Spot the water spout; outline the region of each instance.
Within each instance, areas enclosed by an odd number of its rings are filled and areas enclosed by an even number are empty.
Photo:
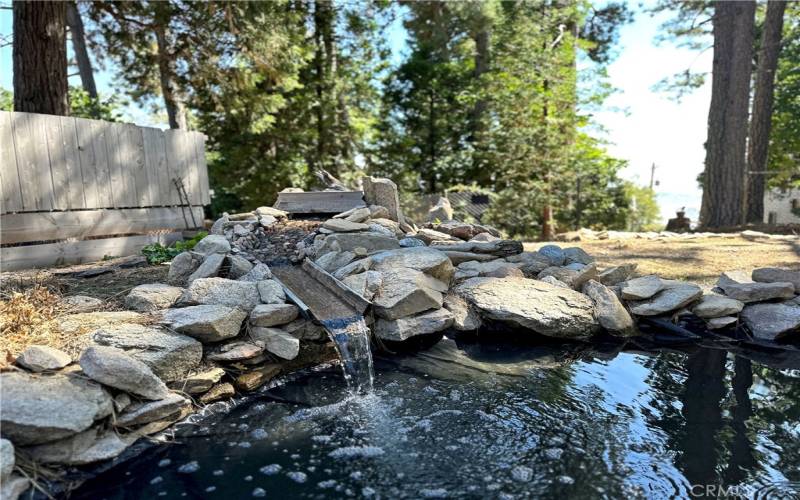
[[[340,357],[345,379],[351,391],[358,393],[366,393],[371,391],[373,386],[373,362],[371,353],[369,336],[370,332],[362,315],[356,315],[351,317],[331,319],[320,321],[328,332],[335,345]]]

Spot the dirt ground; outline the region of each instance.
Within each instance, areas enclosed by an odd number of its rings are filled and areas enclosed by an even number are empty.
[[[782,267],[800,271],[800,239],[788,240],[775,240],[763,238],[750,240],[740,237],[723,238],[685,239],[675,238],[650,240],[642,239],[616,240],[595,240],[570,243],[556,242],[559,246],[579,246],[596,258],[600,268],[627,263],[636,263],[638,274],[657,274],[663,278],[688,280],[705,285],[713,285],[723,271],[744,270],[749,272],[758,267]],[[526,243],[526,250],[535,250],[546,243]]]

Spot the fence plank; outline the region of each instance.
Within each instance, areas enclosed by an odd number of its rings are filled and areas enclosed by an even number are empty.
[[[130,169],[135,182],[137,202],[134,206],[146,207],[152,205],[151,200],[148,174],[145,162],[145,155],[143,129],[131,124],[124,125],[127,129],[126,138],[128,145],[128,149],[130,156],[126,161],[126,167]]]
[[[74,118],[78,153],[83,181],[84,203],[83,208],[100,208],[98,189],[98,184],[99,180],[97,161],[94,146],[94,135],[92,127],[93,121],[81,118]]]
[[[2,182],[2,200],[0,200],[0,213],[15,212],[23,209],[22,197],[12,131],[12,113],[0,111],[0,182]]]
[[[69,186],[68,203],[69,208],[74,209],[81,209],[86,207],[84,189],[84,181],[81,167],[76,130],[76,119],[69,117],[59,117],[62,135],[65,162],[64,167],[66,171],[65,175]]]
[[[164,133],[165,137],[167,161],[170,187],[170,204],[175,205],[183,204],[177,190],[174,185],[173,179],[183,179],[183,168],[180,156],[181,155],[179,133],[173,130],[166,130]]]
[[[159,174],[159,170],[163,165],[164,153],[162,149],[160,156],[158,148],[159,142],[157,137],[158,131],[152,128],[144,127],[141,129],[143,140],[143,144],[145,163],[145,168],[148,181],[147,191],[150,202],[150,206],[159,206],[163,204],[161,201],[160,184],[161,180]]]
[[[110,153],[115,142],[112,134],[108,132],[107,123],[101,121],[91,120],[91,129],[92,147],[94,152],[97,170],[97,206],[92,208],[103,208],[115,206],[114,194],[114,190],[112,186],[112,168],[111,164]]]
[[[35,170],[30,173],[34,178],[37,185],[40,209],[45,210],[55,209],[55,198],[51,168],[49,156],[47,137],[47,121],[52,116],[30,113],[30,130],[32,134],[33,148],[35,156],[34,166]]]
[[[45,138],[49,160],[50,171],[54,188],[53,191],[53,209],[64,210],[69,209],[70,188],[69,181],[67,177],[66,160],[64,143],[59,116],[47,116],[42,119],[42,123],[45,130]]]
[[[203,208],[198,206],[193,208],[190,215],[189,208],[171,207],[46,212],[6,214],[0,218],[2,225],[2,243],[7,244],[40,241],[49,241],[65,239],[151,232],[157,230],[177,230],[192,229],[192,213],[196,221],[203,222]]]
[[[194,136],[195,151],[200,178],[200,191],[202,195],[201,204],[206,205],[210,204],[210,189],[209,176],[205,153],[205,135],[200,133],[199,133]]]
[[[138,254],[144,246],[158,242],[167,245],[181,239],[180,231],[161,234],[132,236],[53,243],[48,244],[0,248],[0,259],[3,263],[3,268],[8,271],[38,267],[47,267],[68,264],[75,264],[98,261],[107,256],[119,257]]]

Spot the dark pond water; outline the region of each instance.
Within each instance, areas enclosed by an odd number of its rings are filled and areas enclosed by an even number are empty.
[[[422,354],[377,359],[373,394],[349,397],[338,366],[303,373],[229,410],[206,416],[180,428],[172,443],[154,446],[89,481],[70,498],[92,499],[165,498],[438,498],[648,498],[718,496],[799,498],[800,490],[800,360],[765,354],[766,364],[723,349],[693,348],[686,352],[619,352],[613,347],[515,347],[458,342],[446,338]]]

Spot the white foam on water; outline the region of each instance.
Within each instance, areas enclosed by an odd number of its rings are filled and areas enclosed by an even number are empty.
[[[419,490],[420,496],[424,498],[446,498],[450,495],[447,490],[443,488],[436,488],[434,489],[427,488]]]
[[[161,476],[157,476],[152,479],[151,478],[150,484],[153,485],[157,484],[163,481],[163,479]]]
[[[336,480],[330,479],[332,480],[327,480],[319,482],[317,486],[322,489],[327,489],[332,488],[336,486],[337,482]]]
[[[267,475],[272,475],[276,474],[282,470],[282,469],[281,465],[277,464],[272,464],[261,467],[259,470],[262,474]]]
[[[220,476],[224,475],[224,472],[225,471],[217,469],[219,470],[214,470],[212,473],[213,476]]]
[[[161,467],[165,467],[169,466],[172,462],[170,459],[163,459],[158,462],[158,466]]]
[[[333,436],[329,435],[315,435],[311,437],[312,442],[313,441],[323,443],[327,443],[331,441]]]
[[[191,461],[178,467],[177,471],[180,473],[193,473],[199,470],[199,465],[197,461]]]
[[[552,460],[556,460],[560,459],[561,455],[563,454],[564,450],[559,448],[549,448],[544,451],[545,457]]]
[[[531,468],[524,466],[515,466],[511,471],[511,476],[515,481],[524,482],[529,482],[533,477],[533,471]]]
[[[574,483],[575,482],[574,478],[571,477],[566,475],[563,475],[558,477],[558,481],[562,484],[570,485]]]
[[[257,498],[266,497],[266,491],[262,488],[255,488],[252,492],[252,496]]]
[[[298,483],[305,483],[307,480],[307,474],[304,473],[299,471],[291,471],[293,472],[288,472],[286,475],[292,480]]]
[[[259,440],[264,439],[269,436],[268,435],[267,431],[262,428],[258,428],[253,430],[250,434],[254,439],[258,439]]]
[[[335,459],[364,458],[371,458],[383,455],[384,451],[382,448],[374,446],[349,446],[335,449],[327,455]]]

